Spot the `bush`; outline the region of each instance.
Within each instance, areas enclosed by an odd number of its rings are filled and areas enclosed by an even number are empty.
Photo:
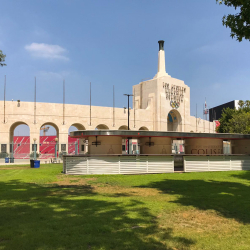
[[[62,159],[64,154],[65,155],[68,153],[65,151],[61,151],[59,154],[59,158]]]
[[[1,152],[0,154],[0,158],[5,158],[9,156],[9,155],[10,154]]]
[[[30,153],[30,158],[33,159],[34,159],[34,152]],[[36,158],[37,160],[40,156],[40,155],[37,151],[36,153]]]

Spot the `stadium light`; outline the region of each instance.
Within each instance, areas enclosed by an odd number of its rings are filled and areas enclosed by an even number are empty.
[[[130,111],[129,106],[129,97],[134,95],[131,94],[123,94],[128,97],[128,130],[130,130],[129,125],[129,115]],[[129,136],[128,138],[128,155],[129,153]]]
[[[36,160],[36,140],[38,139],[34,138],[33,137],[34,143],[34,160]]]
[[[55,148],[55,159],[57,159],[57,148],[58,138],[55,138],[55,143],[56,141]]]

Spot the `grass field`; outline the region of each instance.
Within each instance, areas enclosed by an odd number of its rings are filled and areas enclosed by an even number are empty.
[[[250,249],[250,172],[175,173],[171,174],[117,176],[67,176],[61,173],[62,165],[49,165],[41,165],[41,169],[32,169],[27,166],[0,166],[0,249],[35,249],[39,250],[46,249],[137,249],[174,249]]]

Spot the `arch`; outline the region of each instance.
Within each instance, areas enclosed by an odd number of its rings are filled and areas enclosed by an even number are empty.
[[[84,127],[85,126],[79,123],[72,123],[74,124],[70,125],[70,127],[75,127],[79,130],[86,130],[86,128]]]
[[[68,132],[68,139],[67,143],[69,144],[63,146],[63,150],[61,151],[67,152],[67,153],[72,155],[76,153],[76,148],[75,144],[77,143],[77,153],[79,153],[80,149],[80,147],[79,138],[71,138],[70,136],[70,132],[77,130],[86,130],[86,129],[82,124],[78,123],[74,123],[69,127]]]
[[[51,122],[46,122],[41,125],[40,130],[41,131],[43,127],[46,128],[46,126],[51,126],[55,129],[56,133],[56,135],[44,135],[46,134],[42,135],[40,134],[39,142],[40,146],[39,151],[40,155],[40,159],[45,159],[55,157],[56,153],[56,151],[59,152],[60,139],[59,136],[59,129],[57,125],[55,123]],[[57,141],[56,139],[57,137]]]
[[[56,135],[59,140],[59,129],[57,125],[55,123],[51,122],[47,122],[43,124],[42,124],[40,128],[41,131],[41,128],[47,125],[54,127],[56,131]]]
[[[181,132],[182,130],[182,119],[180,114],[177,110],[173,109],[168,113],[167,120],[167,131],[172,131]]]
[[[10,126],[9,133],[9,149],[10,157],[14,156],[12,157],[19,159],[29,159],[30,157],[30,128],[28,124],[24,122],[20,121],[14,123]],[[29,130],[28,135],[14,135],[14,132],[17,127],[21,125],[24,125],[28,127]]]
[[[119,127],[118,130],[128,130],[128,126],[124,125],[123,125]]]
[[[30,131],[30,128],[28,124],[22,121],[19,121],[14,123],[10,126],[9,133],[9,143],[12,143],[14,139],[14,131],[16,128],[17,127],[20,125],[27,125],[29,128]]]
[[[107,125],[103,124],[98,124],[100,125],[96,126],[96,130],[109,130],[109,127]]]
[[[147,127],[143,126],[138,129],[140,130],[149,131],[149,129]]]

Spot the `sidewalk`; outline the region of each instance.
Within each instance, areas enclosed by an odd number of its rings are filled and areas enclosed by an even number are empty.
[[[0,166],[3,165],[29,165],[30,163],[30,159],[14,159],[14,163],[5,163],[5,159],[4,158],[0,158]],[[41,159],[40,162],[40,164],[47,164],[51,163],[51,159]],[[62,160],[60,160],[60,163],[62,163]]]

